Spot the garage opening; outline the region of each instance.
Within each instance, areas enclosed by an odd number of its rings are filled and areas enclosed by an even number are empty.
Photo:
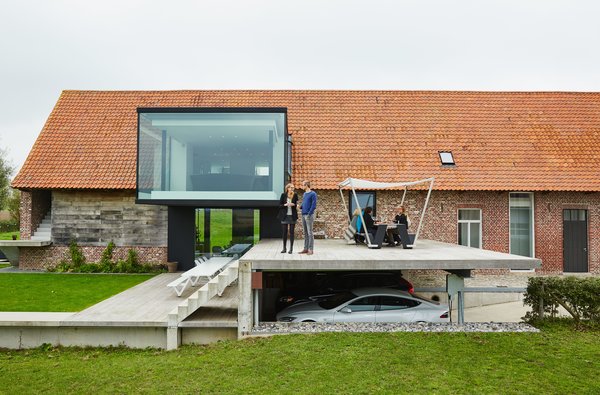
[[[358,288],[388,288],[407,292],[413,295],[414,289],[412,284],[402,276],[402,271],[326,271],[262,272],[262,287],[259,298],[259,310],[258,319],[262,322],[276,321],[276,314],[292,305],[308,301],[319,300],[337,294],[342,294]]]

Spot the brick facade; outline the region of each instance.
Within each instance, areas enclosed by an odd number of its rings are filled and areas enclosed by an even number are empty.
[[[74,237],[83,248],[87,260],[91,262],[98,261],[101,253],[109,241],[114,241],[117,246],[115,257],[124,258],[129,248],[136,248],[142,262],[165,262],[167,258],[167,208],[162,206],[136,205],[134,192],[120,191],[88,192],[80,191],[54,191],[52,195],[53,226],[52,235],[54,245],[42,248],[21,248],[20,267],[41,269],[55,264],[66,256],[68,241]],[[509,214],[509,192],[471,191],[433,191],[420,238],[456,243],[458,239],[458,227],[457,216],[459,208],[479,208],[482,213],[482,248],[508,253],[510,249]],[[574,208],[588,210],[588,267],[590,273],[600,274],[600,193],[562,192],[536,192],[534,196],[534,215],[535,255],[542,260],[541,273],[561,273],[563,269],[563,233],[562,210]],[[338,191],[317,191],[319,198],[314,231],[321,231],[329,238],[340,238],[348,223],[347,211],[343,207]],[[21,201],[21,232],[23,239],[29,238],[34,225],[41,220],[49,197],[37,191],[23,191]],[[401,191],[376,191],[377,217],[386,220],[390,220],[395,207],[400,203]],[[416,231],[427,191],[408,191],[404,204],[411,219],[411,230]],[[297,239],[302,237],[302,227],[300,223],[296,228]],[[348,192],[343,192],[348,205]]]
[[[469,191],[433,191],[420,238],[452,243],[458,243],[458,221],[457,217],[459,208],[477,208],[482,210],[482,248],[506,253],[510,253],[509,192]],[[534,196],[534,231],[535,255],[542,260],[541,273],[561,273],[563,269],[563,233],[562,210],[568,208],[588,209],[588,267],[590,273],[600,274],[600,193],[562,192],[536,192]],[[317,191],[319,198],[315,231],[322,229],[328,238],[340,238],[348,223],[348,217],[342,206],[339,191]],[[402,191],[376,191],[377,216],[383,220],[390,219],[395,207],[400,203]],[[416,231],[419,223],[421,210],[427,193],[423,191],[408,191],[404,204],[411,219],[411,230]],[[302,237],[301,226],[298,226],[298,237]],[[344,192],[344,198],[348,198],[348,192]]]
[[[50,268],[56,266],[62,259],[69,260],[69,246],[60,246],[53,245],[39,248],[27,247],[20,247],[19,269],[33,269],[37,270]],[[113,253],[113,257],[115,260],[127,258],[128,250],[133,249],[137,251],[139,263],[163,263],[167,262],[167,247],[139,247],[141,246],[129,247],[124,246],[122,247],[116,247]],[[94,246],[82,246],[82,250],[87,262],[99,262],[103,251],[106,247]]]

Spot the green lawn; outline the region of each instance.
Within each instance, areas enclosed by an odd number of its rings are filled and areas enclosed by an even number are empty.
[[[223,342],[207,346],[187,346],[173,352],[152,350],[102,349],[56,349],[0,352],[0,387],[12,393],[133,393],[211,393],[266,394],[274,393],[303,394],[342,393],[431,394],[463,393],[475,394],[600,394],[598,375],[600,367],[600,332],[579,332],[559,327],[552,327],[539,334],[525,333],[502,334],[428,333],[359,334],[337,333],[310,335],[292,335]]]
[[[0,273],[0,311],[29,311],[72,312],[80,311],[107,298],[146,280],[152,277],[152,275],[134,275],[70,274],[42,273]]]
[[[12,240],[12,236],[14,235],[18,237],[16,238],[19,239],[19,235],[20,233],[19,231],[16,231],[12,232],[0,232],[0,240]]]

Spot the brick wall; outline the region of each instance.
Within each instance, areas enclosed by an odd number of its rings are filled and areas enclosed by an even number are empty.
[[[451,243],[457,243],[458,239],[457,213],[459,208],[477,208],[482,210],[482,247],[490,250],[508,253],[510,248],[509,215],[509,192],[471,191],[433,191],[431,197],[420,238],[435,240]],[[562,192],[534,192],[534,215],[535,255],[542,260],[541,273],[561,273],[563,269],[563,243],[562,210],[566,208],[583,208],[588,210],[588,266],[591,273],[600,274],[600,193]],[[322,227],[329,238],[340,238],[348,224],[347,211],[343,209],[338,191],[318,191],[319,201],[316,217],[322,221],[315,224],[315,231]],[[377,216],[385,220],[390,219],[395,208],[400,202],[403,192],[393,191],[377,191]],[[411,231],[416,232],[426,194],[426,191],[408,191],[404,204],[411,219]],[[302,237],[301,226],[298,226],[298,237]],[[348,192],[343,196],[348,199]]]
[[[27,247],[20,247],[19,268],[24,269],[30,269],[43,270],[56,266],[62,259],[69,260],[70,258],[68,246],[58,246],[53,245],[39,248]],[[165,263],[167,260],[167,247],[145,247],[136,246],[132,247],[116,247],[113,253],[114,259],[126,259],[129,248],[136,250],[138,254],[139,262],[144,263]],[[82,250],[86,258],[86,262],[98,262],[105,247],[95,246],[83,246]]]
[[[600,274],[600,193],[556,192],[540,192],[534,194],[535,230],[535,244],[536,256],[543,260],[543,272],[553,273],[563,271],[563,209],[588,209],[588,268],[591,273]]]

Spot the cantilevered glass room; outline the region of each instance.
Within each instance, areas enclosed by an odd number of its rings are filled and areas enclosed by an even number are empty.
[[[138,181],[137,198],[140,203],[173,203],[186,201],[201,202],[226,202],[231,206],[240,206],[250,201],[255,206],[266,205],[278,200],[284,185],[286,170],[287,135],[285,109],[253,109],[246,111],[238,109],[139,109],[138,160]]]

